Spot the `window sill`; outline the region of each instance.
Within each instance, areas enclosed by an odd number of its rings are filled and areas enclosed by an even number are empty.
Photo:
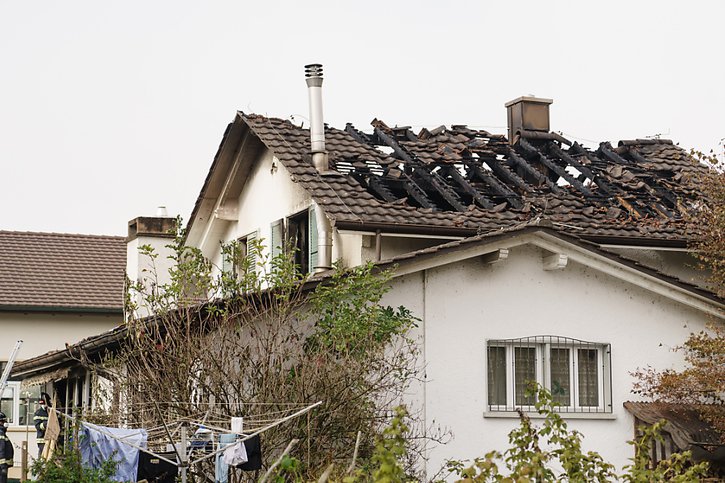
[[[612,413],[579,412],[578,412],[556,412],[564,419],[574,419],[597,420],[611,420],[618,419],[616,415]],[[482,417],[494,419],[496,418],[507,419],[519,419],[519,413],[515,411],[485,411]],[[536,412],[525,411],[525,414],[532,419],[544,419],[544,416]]]

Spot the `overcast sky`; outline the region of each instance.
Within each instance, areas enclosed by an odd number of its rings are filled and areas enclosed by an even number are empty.
[[[598,142],[661,135],[689,148],[713,149],[725,134],[725,105],[722,21],[725,17],[725,2],[621,1],[582,2],[510,1],[262,2],[222,1],[0,1],[0,229],[125,235],[128,220],[140,215],[153,215],[157,205],[167,205],[169,212],[188,218],[226,126],[238,110],[303,121],[307,115],[307,95],[302,66],[313,61],[325,64],[324,103],[326,122],[339,128],[349,121],[366,131],[375,116],[390,125],[433,126],[462,123],[504,134],[506,122],[504,102],[525,94],[552,98],[551,129],[594,148]]]

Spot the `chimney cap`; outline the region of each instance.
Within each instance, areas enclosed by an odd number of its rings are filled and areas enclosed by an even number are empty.
[[[316,63],[312,63],[314,64],[309,64],[304,66],[305,70],[305,77],[309,78],[310,77],[322,77],[323,73],[323,68],[322,64]]]
[[[509,107],[516,104],[524,102],[532,103],[543,104],[549,105],[553,103],[553,99],[544,98],[540,98],[533,96],[522,96],[515,99],[505,103],[505,107]]]

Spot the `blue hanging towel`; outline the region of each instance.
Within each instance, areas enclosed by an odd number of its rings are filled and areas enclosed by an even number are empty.
[[[79,443],[82,462],[84,466],[92,468],[100,468],[104,462],[112,459],[118,463],[117,469],[113,479],[120,482],[137,482],[137,475],[139,459],[139,450],[134,447],[124,443],[124,441],[145,449],[147,445],[148,433],[143,429],[124,429],[101,426],[88,423],[82,423],[82,436]]]
[[[216,453],[215,468],[215,483],[228,483],[229,467],[223,460],[223,452]],[[221,434],[219,437],[219,447],[222,448],[234,443],[238,435],[234,434]]]

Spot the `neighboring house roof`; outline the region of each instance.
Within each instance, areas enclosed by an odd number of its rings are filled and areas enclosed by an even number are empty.
[[[666,420],[664,430],[670,433],[679,449],[683,451],[690,449],[690,445],[707,446],[724,446],[721,434],[709,423],[703,420],[699,411],[700,406],[691,404],[680,404],[660,402],[636,402],[626,401],[624,406],[633,416],[647,424],[654,424],[662,420]]]
[[[622,277],[623,268],[641,278],[643,283],[657,279],[662,287],[673,287],[671,292],[658,292],[682,302],[685,298],[693,299],[688,305],[697,306],[697,301],[704,301],[711,313],[721,316],[725,302],[714,294],[703,289],[657,271],[609,251],[603,250],[595,244],[564,233],[552,227],[527,224],[488,233],[405,254],[376,264],[381,270],[396,267],[395,274],[399,275],[428,268],[425,263],[435,266],[453,262],[466,257],[480,256],[480,253],[464,251],[477,249],[483,253],[496,250],[499,242],[509,242],[517,238],[522,239],[524,244],[531,241],[523,238],[529,236],[542,238],[547,237],[558,240],[562,244],[596,256],[610,266],[612,275]],[[90,355],[118,347],[127,336],[127,325],[123,324],[110,331],[87,338],[60,351],[54,351],[15,364],[12,375],[16,377],[30,377],[46,370],[52,370],[78,361],[81,351]],[[333,274],[331,270],[313,276],[308,280],[306,288],[310,290]],[[651,290],[657,292],[657,288],[649,286]]]
[[[121,312],[123,308],[123,299],[126,258],[126,246],[124,237],[51,233],[0,231],[0,310],[102,312]]]
[[[325,134],[332,172],[321,174],[311,165],[309,131],[284,120],[240,112],[225,134],[220,153],[228,136],[240,136],[248,129],[274,154],[291,174],[294,180],[308,190],[336,226],[343,229],[406,231],[411,232],[425,231],[469,235],[514,225],[541,215],[570,227],[569,231],[591,239],[628,238],[681,241],[689,238],[681,215],[698,201],[697,177],[707,170],[669,140],[620,141],[618,148],[604,142],[594,151],[551,133],[527,133],[512,147],[503,136],[461,126],[441,127],[431,131],[424,129],[417,134],[408,128],[392,128],[374,119],[372,133],[366,134],[349,125],[343,130],[327,128]],[[221,166],[218,153],[190,220],[192,224],[202,202],[213,194],[207,192],[213,171]]]

